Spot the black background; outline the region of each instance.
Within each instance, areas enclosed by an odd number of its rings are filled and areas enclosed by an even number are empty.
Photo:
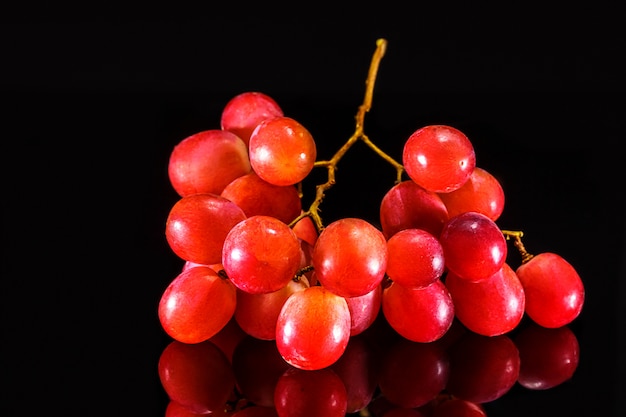
[[[317,139],[319,158],[329,158],[354,131],[354,116],[363,98],[367,73],[377,38],[388,39],[388,48],[379,70],[372,109],[366,117],[365,131],[375,143],[399,160],[404,140],[416,129],[430,123],[448,123],[463,130],[476,146],[477,164],[498,176],[508,199],[499,226],[524,231],[526,247],[532,252],[556,251],[579,270],[587,290],[585,309],[573,325],[581,345],[581,362],[574,381],[548,392],[513,394],[491,405],[490,415],[588,415],[604,409],[610,416],[624,415],[626,262],[623,142],[626,138],[624,92],[626,38],[617,11],[601,7],[531,8],[506,10],[449,6],[409,9],[299,6],[273,10],[264,5],[202,10],[140,8],[64,9],[59,6],[10,11],[0,18],[2,174],[2,350],[0,415],[162,415],[167,402],[155,372],[159,355],[169,341],[159,326],[156,309],[161,293],[183,264],[169,250],[164,239],[164,221],[176,197],[167,180],[168,154],[177,142],[197,131],[219,127],[220,111],[229,98],[246,90],[263,91],[276,99],[287,114],[303,123]],[[376,223],[380,198],[393,182],[395,171],[358,143],[341,162],[336,187],[329,191],[321,212],[326,222],[345,216],[364,217]]]

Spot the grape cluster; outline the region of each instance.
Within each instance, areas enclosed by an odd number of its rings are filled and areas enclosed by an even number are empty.
[[[556,253],[528,254],[520,241],[523,233],[501,230],[496,223],[504,208],[504,192],[496,177],[477,164],[473,144],[463,132],[449,125],[429,125],[418,128],[404,143],[401,165],[377,148],[362,132],[358,122],[356,134],[328,161],[319,161],[314,137],[304,125],[285,114],[275,99],[261,92],[249,91],[234,96],[223,108],[219,128],[199,132],[181,140],[170,154],[168,172],[171,185],[180,197],[168,214],[164,232],[170,248],[185,264],[164,291],[158,307],[158,317],[165,332],[179,343],[195,345],[211,339],[233,319],[249,337],[274,342],[283,361],[303,371],[317,371],[335,364],[346,351],[350,338],[365,332],[380,315],[396,333],[412,342],[429,343],[442,339],[456,319],[472,332],[489,338],[504,335],[517,327],[525,315],[541,327],[555,329],[569,324],[580,314],[584,300],[583,282],[573,266]],[[318,212],[326,190],[335,183],[334,171],[343,154],[360,138],[397,169],[398,177],[381,200],[379,226],[365,219],[348,216],[325,225]],[[302,205],[302,183],[316,167],[328,169],[328,182],[317,186],[315,199],[308,209]],[[515,269],[507,262],[508,242],[512,240],[522,256],[522,264]]]

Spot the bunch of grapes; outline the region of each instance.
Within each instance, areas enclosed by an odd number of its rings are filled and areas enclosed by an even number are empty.
[[[309,130],[294,118],[287,116],[274,98],[254,90],[235,95],[222,110],[219,128],[202,131],[183,139],[173,148],[168,165],[169,180],[180,198],[170,210],[164,232],[170,248],[185,264],[163,293],[157,312],[164,331],[179,343],[196,344],[209,340],[233,320],[251,337],[274,341],[283,361],[302,370],[319,370],[336,363],[345,351],[350,338],[367,330],[380,314],[399,335],[413,342],[429,343],[442,339],[457,318],[466,328],[482,336],[495,337],[514,330],[525,315],[544,328],[560,328],[579,316],[584,302],[584,284],[573,266],[556,253],[528,254],[521,242],[522,232],[501,230],[496,223],[504,208],[504,191],[495,176],[477,164],[471,139],[451,125],[420,126],[405,141],[400,163],[381,151],[363,132],[363,119],[370,106],[373,80],[385,46],[381,41],[372,62],[366,97],[358,112],[355,132],[330,160],[318,160],[316,142]],[[335,184],[335,170],[342,156],[360,139],[395,168],[398,176],[382,199],[377,223],[351,216],[325,224],[318,210],[327,190]],[[328,181],[317,186],[311,207],[303,207],[302,182],[317,168],[328,170]],[[508,241],[512,241],[523,257],[517,269],[507,263]]]

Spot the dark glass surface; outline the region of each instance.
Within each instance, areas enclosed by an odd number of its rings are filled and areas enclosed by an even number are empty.
[[[228,99],[241,91],[258,90],[272,95],[288,114],[309,128],[316,139],[320,157],[329,157],[351,135],[376,37],[387,36],[390,46],[380,65],[373,106],[365,121],[365,132],[381,148],[398,159],[407,136],[422,125],[442,122],[462,129],[475,144],[478,165],[497,175],[506,194],[505,211],[497,223],[504,229],[525,231],[524,242],[529,252],[558,252],[577,268],[586,286],[586,299],[582,314],[566,328],[576,337],[580,355],[573,377],[545,390],[530,389],[517,382],[508,391],[484,404],[488,417],[504,416],[605,415],[625,415],[626,347],[626,239],[623,144],[626,135],[623,78],[613,54],[624,46],[623,39],[599,25],[597,42],[578,34],[554,38],[506,31],[513,39],[504,50],[485,30],[474,35],[435,37],[407,29],[407,22],[363,25],[339,38],[339,23],[331,31],[303,25],[309,36],[291,37],[292,25],[268,27],[252,19],[246,20],[250,38],[230,38],[233,28],[215,19],[187,24],[161,24],[149,21],[76,23],[27,20],[1,25],[6,53],[0,86],[5,109],[2,114],[2,237],[2,345],[0,415],[130,415],[163,416],[169,401],[157,374],[158,358],[171,341],[160,328],[156,312],[160,295],[182,266],[164,242],[164,221],[176,197],[167,180],[167,160],[172,147],[183,138],[200,130],[218,128],[220,111]],[[322,214],[326,223],[346,215],[376,221],[381,197],[394,181],[394,170],[363,146],[355,146],[340,164],[336,186],[326,195]],[[429,357],[385,331],[386,336],[369,345],[373,370],[388,370],[408,352],[407,363]],[[454,377],[460,393],[464,385],[485,387],[490,382],[472,383],[469,372]],[[467,358],[451,343],[445,350],[462,369]],[[408,377],[396,385],[405,390],[427,382]],[[514,341],[532,322],[526,321],[508,336]],[[236,374],[254,387],[254,377],[239,369]],[[388,406],[381,400],[371,405],[372,415]],[[537,346],[549,339],[550,331],[529,345]],[[372,398],[383,395],[378,385]]]

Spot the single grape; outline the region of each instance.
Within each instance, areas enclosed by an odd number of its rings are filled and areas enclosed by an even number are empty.
[[[380,220],[383,233],[387,239],[401,230],[412,228],[422,229],[427,231],[435,236],[439,236],[444,224],[449,218],[446,206],[438,194],[426,190],[411,180],[407,180],[394,185],[382,198],[380,209]]]
[[[177,201],[171,209],[167,217],[165,229],[166,239],[172,251],[182,259],[193,263],[207,265],[222,263],[222,249],[226,236],[235,225],[246,218],[244,211],[230,200],[214,194],[196,194],[184,197]]]
[[[444,226],[439,238],[441,244],[443,248],[446,267],[461,278],[471,281],[478,281],[489,278],[499,270],[506,260],[507,252],[507,246],[505,237],[494,221],[482,213],[472,212],[465,212],[449,219]]]
[[[424,343],[432,342],[441,338],[451,326],[454,318],[454,305],[449,292],[441,280],[437,280],[429,286],[421,288],[408,288],[394,282],[383,290],[382,307],[383,314],[390,326],[403,337],[412,341]]]
[[[247,217],[258,215],[265,215],[274,217],[288,224],[296,218],[301,213],[302,205],[298,191],[295,186],[278,186],[270,183],[260,178],[254,171],[235,179],[224,188],[220,195],[230,200],[239,206],[243,210]]]
[[[557,328],[568,324],[578,317],[582,310],[585,297],[585,291],[583,283],[576,269],[560,255],[554,253],[547,252],[536,255],[520,265],[516,271],[526,293],[526,312],[531,319],[542,326],[550,328]]]
[[[451,192],[439,194],[446,207],[450,217],[469,211],[478,212],[486,215],[494,221],[498,219],[504,210],[505,196],[502,186],[498,180],[491,173],[484,169],[476,166],[467,181],[459,188]]]
[[[351,323],[351,328],[350,332],[351,336],[355,336],[367,330],[373,323],[377,317],[381,308],[382,298],[382,285],[379,285],[365,295],[353,297],[345,297],[350,311]]]
[[[168,344],[159,357],[158,366],[158,374],[163,388],[171,401],[177,402],[192,412],[200,414],[207,414],[224,408],[227,401],[234,392],[235,384],[235,377],[229,361],[220,349],[208,341],[194,344],[183,343],[175,340]]]
[[[476,333],[487,336],[494,336],[510,332],[518,326],[524,316],[525,308],[525,294],[522,285],[515,272],[506,262],[500,270],[487,279],[476,282],[472,282],[460,277],[453,272],[448,272],[445,278],[445,284],[451,294],[455,307],[456,317],[470,330]]]
[[[251,134],[249,144],[249,157],[252,168],[261,178],[272,184],[282,186],[293,185],[302,181],[312,171],[317,155],[316,145],[312,135],[304,126],[294,119],[284,116],[266,120],[260,123]]]
[[[290,417],[294,416],[303,417],[345,417],[347,408],[347,391],[340,377],[330,368],[308,371],[291,367],[285,371],[276,384],[275,397],[275,406],[279,417]]]
[[[367,221],[357,218],[342,218],[331,223],[321,232],[313,249],[312,260],[317,280],[327,289],[343,297],[352,297],[365,295],[381,284],[387,265],[387,243],[381,231]]]
[[[387,242],[388,251],[387,274],[392,280],[406,287],[413,288],[425,287],[442,277],[445,267],[443,249],[438,239],[427,231],[420,229],[405,229],[393,235]]]
[[[458,398],[450,397],[446,397],[445,399],[434,406],[431,417],[488,417],[484,406],[480,404]]]
[[[306,216],[301,219],[293,226],[293,230],[299,238],[314,246],[316,242],[319,235],[318,231],[313,221],[310,216]]]
[[[177,340],[186,343],[199,343],[212,337],[225,327],[234,314],[236,305],[236,289],[230,281],[222,278],[211,267],[199,266],[182,272],[168,285],[161,297],[158,307],[158,316],[162,327],[168,335]]]
[[[349,309],[346,300],[321,286],[314,286],[294,293],[285,302],[278,317],[276,329],[276,342],[278,349],[285,361],[297,368],[308,370],[321,369],[331,365],[338,360],[345,350],[350,337],[351,322]]]
[[[205,193],[220,194],[224,188],[234,179],[251,172],[251,167],[247,146],[239,137],[230,132],[217,129],[213,129],[196,133],[184,139],[175,146],[170,156],[168,166],[168,174],[170,182],[177,193],[182,197],[193,194]]]
[[[519,350],[521,364],[518,379],[519,384],[530,390],[545,390],[559,385],[571,379],[577,369],[580,358],[580,347],[576,336],[572,330],[566,326],[555,328],[545,328],[531,321],[527,326],[520,330],[515,337],[514,341]]]
[[[256,91],[248,91],[239,94],[231,98],[226,104],[222,111],[220,121],[221,129],[232,132],[240,138],[248,145],[251,133],[259,123],[267,119],[284,116],[283,110],[273,98],[266,94]]]
[[[416,130],[407,140],[404,146],[402,159],[406,172],[411,179],[427,190],[439,193],[451,192],[461,187],[468,179],[475,167],[476,163],[475,151],[472,144],[465,134],[453,127],[444,125],[429,125]]]
[[[277,291],[286,286],[295,275],[300,264],[302,254],[299,240],[287,224],[271,216],[256,215],[245,219],[231,229],[224,241],[222,256],[222,263],[229,278],[238,289],[254,294],[267,293]]]
[[[259,339],[268,340],[274,340],[276,336],[276,322],[281,309],[284,303],[290,295],[297,291],[303,290],[308,287],[308,282],[305,277],[296,281],[292,279],[282,288],[272,292],[266,293],[250,293],[237,288],[237,302],[234,314],[236,320],[240,327],[248,334]]]

